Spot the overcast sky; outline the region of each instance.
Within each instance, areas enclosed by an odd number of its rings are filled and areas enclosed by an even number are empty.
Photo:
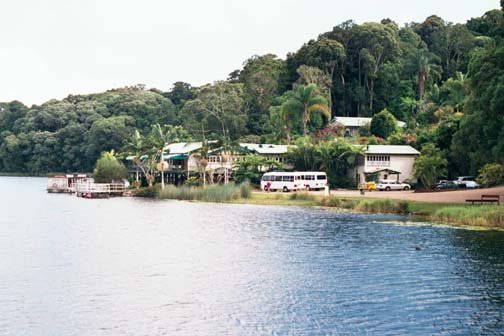
[[[226,78],[231,71],[239,68],[246,59],[255,54],[273,53],[283,58],[290,51],[296,51],[302,44],[348,19],[353,19],[358,23],[377,21],[387,17],[402,25],[407,22],[422,21],[432,13],[452,22],[464,22],[491,9],[499,8],[499,0],[384,0],[380,1],[364,0],[252,0],[246,1],[234,0],[44,0],[0,0],[0,101],[20,100],[26,104],[39,104],[53,98],[60,99],[72,94],[100,92],[112,88],[141,83],[167,91],[175,81],[184,81],[196,86]]]

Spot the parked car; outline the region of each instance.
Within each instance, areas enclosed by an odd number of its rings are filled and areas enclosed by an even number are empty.
[[[458,184],[459,188],[467,188],[465,187],[472,188],[476,188],[477,183],[475,182],[475,178],[472,176],[459,176],[454,182]],[[472,182],[470,183],[469,183],[469,187],[467,182]]]
[[[458,183],[457,183],[453,181],[445,181],[447,180],[440,182],[436,185],[436,190],[445,190],[454,189],[458,189],[459,187]]]
[[[380,180],[382,181],[379,181],[376,187],[379,190],[383,190],[387,191],[394,190],[408,190],[412,188],[409,184],[400,182],[398,181],[384,180]]]
[[[467,181],[465,182],[466,188],[476,189],[474,188],[479,188],[480,186],[477,182],[473,181]]]

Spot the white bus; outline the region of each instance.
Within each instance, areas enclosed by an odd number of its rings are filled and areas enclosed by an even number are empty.
[[[281,190],[285,192],[298,190],[304,188],[299,174],[292,172],[270,172],[263,175],[261,181],[261,189],[265,191],[274,191]]]
[[[285,192],[291,191],[302,190],[304,189],[309,190],[324,189],[327,184],[327,177],[325,172],[271,172],[264,174],[261,180],[261,189],[265,191],[274,191],[281,190]]]
[[[324,189],[327,185],[327,176],[325,172],[298,172],[301,176],[301,180],[303,181],[304,189],[309,190],[319,190]]]

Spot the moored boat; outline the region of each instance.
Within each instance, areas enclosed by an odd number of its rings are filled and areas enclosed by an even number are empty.
[[[67,174],[65,175],[57,175],[49,178],[48,180],[46,189],[48,193],[75,193],[75,186],[80,182],[86,179],[86,174]]]

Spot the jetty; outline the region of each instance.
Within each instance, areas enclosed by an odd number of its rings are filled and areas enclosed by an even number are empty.
[[[76,184],[76,197],[93,198],[107,198],[115,196],[123,196],[127,189],[124,183],[96,183],[92,181],[84,181]]]

